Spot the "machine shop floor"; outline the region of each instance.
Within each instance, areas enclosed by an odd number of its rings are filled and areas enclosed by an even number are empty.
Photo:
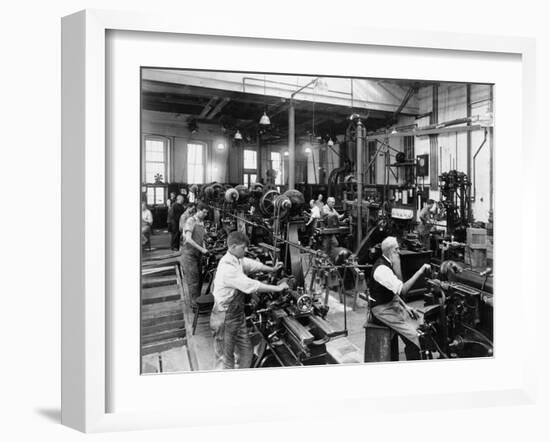
[[[186,345],[179,349],[173,349],[156,354],[148,355],[142,362],[143,373],[172,372],[214,370],[213,340],[209,326],[209,317],[200,317],[197,326],[195,334],[192,333],[193,313],[189,303],[184,282],[180,288],[183,301],[183,313],[186,331]],[[328,300],[329,310],[326,320],[336,329],[341,331],[344,327],[344,311],[346,316],[348,334],[347,338],[334,338],[338,339],[345,339],[355,346],[361,362],[364,349],[365,332],[363,327],[366,320],[366,301],[358,299],[355,311],[352,310],[353,297],[349,295],[346,296],[346,309],[340,301],[338,292],[331,291]],[[169,252],[170,234],[165,231],[156,231],[151,240],[151,251],[145,250],[144,255],[165,250]],[[399,340],[399,360],[405,360],[403,345]],[[422,301],[416,301],[409,304],[414,307],[422,306]],[[158,361],[162,362],[160,371]]]

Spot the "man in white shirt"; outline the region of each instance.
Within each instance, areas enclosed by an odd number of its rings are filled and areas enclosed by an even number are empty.
[[[314,235],[314,231],[317,226],[319,221],[321,218],[321,211],[319,207],[313,199],[310,202],[310,217],[305,225],[307,237],[309,238],[309,246],[311,246],[313,242]]]
[[[345,214],[339,214],[334,207],[335,207],[335,197],[327,197],[327,203],[322,210],[321,215],[325,223],[326,227],[331,228],[335,228],[339,227],[339,223],[345,216]],[[328,256],[332,256],[332,251],[339,246],[339,242],[336,235],[335,234],[331,235],[324,235],[322,243],[322,249]]]
[[[142,220],[141,224],[142,238],[142,246],[150,246],[150,239],[152,230],[153,218],[151,211],[148,208],[146,202],[142,202]]]
[[[423,320],[420,312],[408,306],[401,297],[407,293],[421,275],[430,268],[430,264],[425,264],[407,281],[403,282],[399,279],[394,270],[398,267],[399,255],[399,246],[395,237],[388,237],[381,242],[382,255],[375,263],[372,270],[370,297],[374,299],[371,311],[376,319],[394,330],[398,333],[405,343],[405,353],[408,360],[415,359],[420,359],[420,345],[417,330]]]
[[[251,366],[253,351],[247,328],[244,309],[245,295],[260,292],[281,292],[289,287],[286,281],[278,285],[268,285],[248,277],[247,274],[261,271],[268,272],[275,272],[283,266],[281,262],[273,267],[264,265],[260,262],[245,257],[248,244],[248,237],[242,232],[236,231],[230,233],[227,239],[228,252],[223,256],[218,264],[213,284],[213,294],[215,302],[211,316],[210,324],[214,335],[214,348],[216,360],[216,368],[233,369],[236,362],[239,368],[247,368]]]
[[[316,227],[317,222],[321,217],[321,215],[320,208],[316,205],[314,199],[310,200],[310,210],[311,208],[310,214],[310,218],[306,224],[306,228],[308,225],[313,224],[313,227]]]

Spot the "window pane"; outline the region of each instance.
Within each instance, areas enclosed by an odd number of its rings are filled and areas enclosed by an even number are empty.
[[[146,152],[146,161],[149,162],[164,162],[164,152]]]
[[[247,169],[257,169],[257,166],[256,151],[252,150],[244,150],[244,168]]]
[[[202,184],[203,182],[203,169],[202,165],[190,165],[188,169],[188,183]]]
[[[155,177],[157,174],[162,175],[162,182],[165,182],[165,176],[164,178],[165,168],[164,163],[147,163],[146,166],[146,182],[149,183],[154,183],[156,182]]]
[[[158,187],[157,189],[156,187],[155,198],[155,203],[158,204],[164,204],[165,200],[164,195],[164,190],[166,190],[162,187]]]
[[[275,180],[275,184],[283,184],[282,167],[281,156],[280,152],[271,152],[271,168],[276,171],[277,171],[277,175]]]
[[[250,184],[255,183],[256,183],[256,181],[257,175],[255,174],[250,174]]]
[[[158,175],[162,175],[161,182],[167,182],[166,171],[166,153],[167,141],[163,140],[149,139],[146,138],[145,143],[145,183],[156,183],[155,176]]]
[[[154,203],[154,191],[155,189],[151,187],[148,187],[147,190],[146,195],[147,193],[147,204],[149,205],[153,205]]]
[[[154,153],[164,153],[164,142],[159,140],[155,140],[147,139],[146,142],[146,152],[149,153],[149,152]]]
[[[202,184],[204,181],[204,166],[203,162],[204,156],[204,145],[200,144],[187,144],[187,170],[188,174],[187,181],[190,183]]]

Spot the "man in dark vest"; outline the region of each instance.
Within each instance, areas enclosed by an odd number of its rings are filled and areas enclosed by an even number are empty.
[[[397,275],[395,270],[399,268],[399,246],[395,237],[387,237],[381,243],[382,255],[375,263],[372,270],[370,295],[374,300],[371,311],[375,318],[398,333],[405,343],[405,352],[407,360],[420,359],[420,347],[417,329],[423,320],[420,312],[408,306],[401,297],[405,295],[424,272],[430,269],[430,264],[424,264],[407,282],[402,282]]]
[[[179,221],[182,214],[184,213],[185,209],[183,205],[183,195],[178,195],[174,203],[172,203],[168,211],[168,215],[167,219],[168,225],[168,230],[171,234],[171,249],[175,251],[179,250],[180,242],[180,238]]]

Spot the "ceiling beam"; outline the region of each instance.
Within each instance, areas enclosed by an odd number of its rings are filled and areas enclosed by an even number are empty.
[[[165,94],[167,93],[182,96],[193,96],[207,99],[215,95],[220,98],[228,98],[234,101],[260,105],[276,105],[281,101],[281,97],[275,97],[246,93],[217,89],[207,88],[194,86],[178,85],[148,80],[142,80],[142,91],[147,92]]]
[[[206,118],[209,120],[210,120],[215,117],[226,104],[229,103],[230,99],[230,98],[225,97],[220,101],[212,111]]]
[[[217,96],[212,96],[201,112],[199,116],[199,118],[205,118],[206,116],[210,111],[216,102],[217,102],[218,98]]]

